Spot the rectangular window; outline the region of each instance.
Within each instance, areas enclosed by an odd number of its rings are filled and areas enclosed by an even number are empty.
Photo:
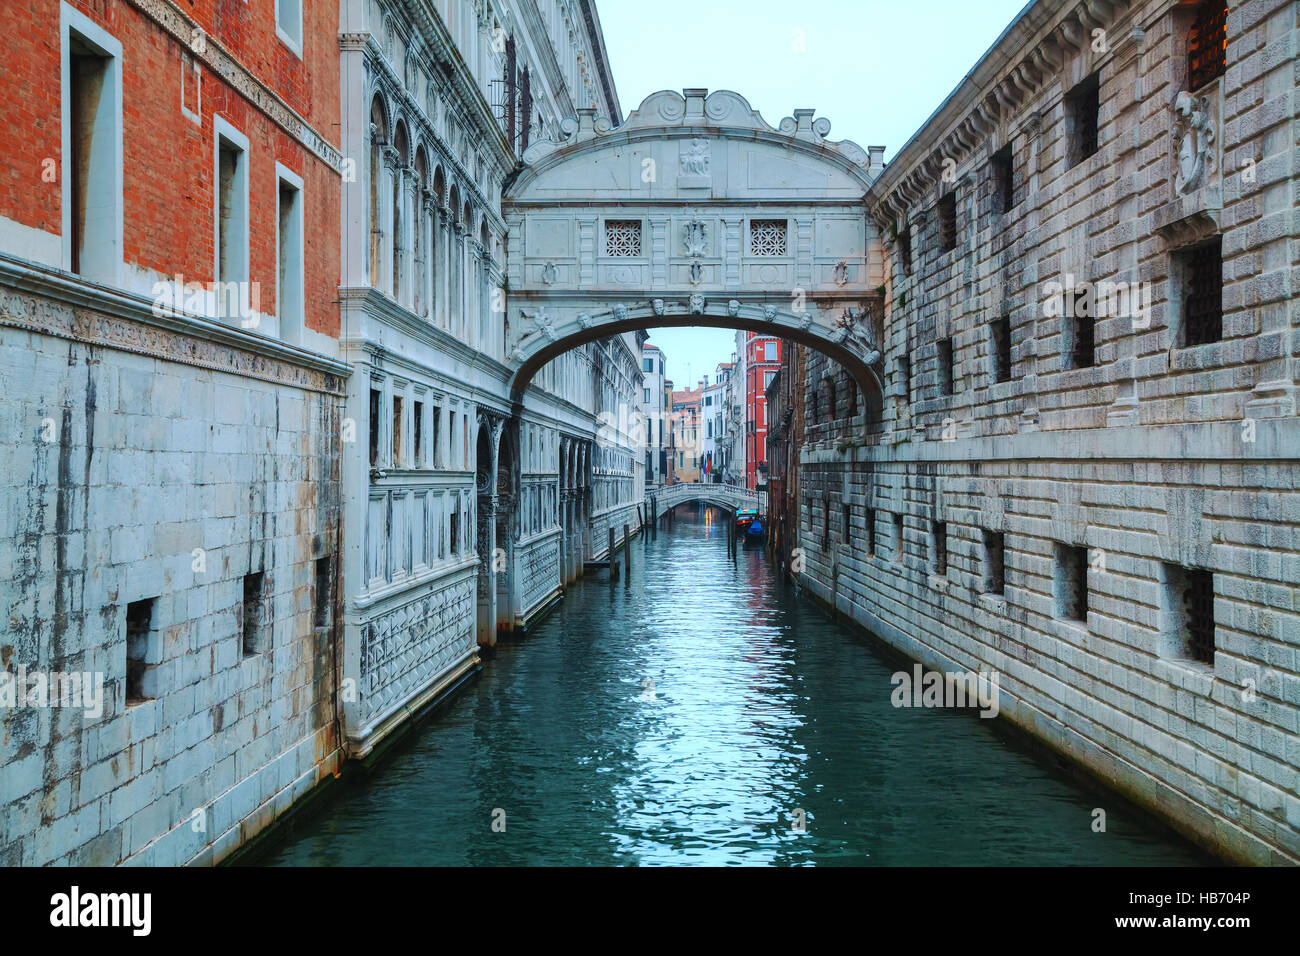
[[[643,361],[643,371],[649,373],[653,373],[653,359],[645,358]]]
[[[851,544],[851,506],[846,504],[842,506],[842,541],[847,546]]]
[[[264,590],[266,578],[263,571],[246,574],[243,579],[243,598],[241,606],[242,645],[244,657],[260,654],[265,650]]]
[[[128,603],[126,618],[126,677],[125,698],[128,706],[157,697],[157,665],[160,661],[161,641],[159,632],[154,629],[152,620],[157,598],[149,598]]]
[[[369,461],[372,468],[378,466],[380,442],[380,421],[381,391],[371,388],[369,395],[369,414],[368,421],[369,443]]]
[[[945,522],[935,521],[932,526],[933,548],[934,561],[933,566],[933,572],[939,576],[946,576],[948,572],[947,526]]]
[[[1054,598],[1056,617],[1060,619],[1086,623],[1088,606],[1088,590],[1087,575],[1088,565],[1086,548],[1057,543],[1055,548]]]
[[[420,401],[413,401],[413,463],[415,467],[423,467],[424,461],[423,456],[424,446],[423,442],[424,424],[424,403]]]
[[[893,525],[894,533],[893,544],[894,548],[893,559],[894,563],[902,563],[904,555],[904,547],[905,543],[904,534],[904,519],[902,513],[895,513],[893,516]]]
[[[899,357],[899,372],[900,392],[901,396],[906,402],[910,404],[912,400],[911,377],[911,361],[910,356],[904,355]]]
[[[939,394],[943,396],[950,396],[954,394],[954,368],[953,343],[951,337],[937,341],[937,366]]]
[[[1166,564],[1162,566],[1164,582],[1164,601],[1168,615],[1162,650],[1164,656],[1196,661],[1213,667],[1215,650],[1214,574],[1210,571]]]
[[[440,406],[436,405],[432,407],[431,420],[432,424],[431,437],[431,454],[434,466],[437,467],[441,465],[440,456],[440,435],[441,429],[442,411]]]
[[[1012,372],[1011,347],[1011,329],[1009,316],[1000,316],[990,321],[990,349],[992,361],[992,369],[995,382],[1005,382],[1010,380]]]
[[[984,556],[983,566],[984,574],[984,592],[1001,595],[1005,593],[1004,551],[1004,533],[984,530],[983,534]]]
[[[1188,89],[1194,92],[1226,72],[1227,31],[1226,27],[1227,5],[1223,0],[1202,0],[1197,9],[1195,18],[1188,36]]]
[[[1095,366],[1095,327],[1094,302],[1090,289],[1067,291],[1066,325],[1067,369],[1076,369]]]
[[[302,0],[275,0],[275,15],[277,36],[296,53],[301,57],[302,43]]]
[[[403,456],[403,438],[404,430],[403,425],[404,399],[399,396],[394,396],[392,400],[392,440],[391,463],[393,467],[400,467],[405,464]]]
[[[64,71],[69,96],[65,110],[67,155],[64,188],[64,227],[71,271],[98,281],[116,283],[122,258],[121,233],[122,229],[120,43],[78,12],[65,7],[64,17],[84,25],[85,33],[69,24],[67,31]]]
[[[314,563],[313,624],[316,629],[327,629],[332,626],[333,614],[333,557],[327,556],[316,559]]]
[[[1096,153],[1099,146],[1099,73],[1094,73],[1074,87],[1066,96],[1065,103],[1069,144],[1069,163],[1071,167]]]
[[[874,557],[876,553],[876,542],[875,513],[873,509],[867,508],[864,513],[864,519],[867,538],[867,557]]]
[[[1175,255],[1175,277],[1180,287],[1181,301],[1181,344],[1186,347],[1221,341],[1223,336],[1222,313],[1222,236],[1215,236],[1212,240]]]
[[[649,405],[650,401],[650,388],[643,388],[643,404]]]
[[[899,251],[904,275],[911,275],[913,266],[911,234],[910,229],[904,229],[898,236]]]
[[[1014,207],[1016,200],[1014,188],[1014,169],[1012,148],[1009,144],[992,155],[991,166],[995,213],[1006,215]]]
[[[830,520],[830,503],[829,499],[823,499],[823,517],[822,540],[822,551],[828,550],[829,544]]]
[[[750,231],[750,255],[757,257],[785,256],[787,252],[787,220],[752,220]]]
[[[279,330],[281,339],[295,344],[300,342],[304,321],[304,296],[303,205],[301,197],[301,185],[290,181],[282,172],[278,184],[278,268],[277,306],[279,317]]]
[[[938,206],[940,247],[944,251],[951,251],[957,247],[957,209],[955,192],[949,192],[940,199]]]
[[[765,343],[765,361],[774,362],[779,360],[778,349],[778,343],[772,341]]]
[[[605,225],[605,255],[611,257],[639,257],[642,253],[642,224],[640,220],[608,220]]]
[[[249,258],[247,140],[228,126],[222,131],[218,123],[217,143],[216,276],[218,283],[218,315],[225,318],[244,318],[238,310],[245,300],[239,286],[248,282]],[[232,301],[236,309],[232,313]]]

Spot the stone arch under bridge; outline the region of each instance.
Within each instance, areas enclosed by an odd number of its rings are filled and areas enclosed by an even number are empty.
[[[828,139],[830,121],[800,109],[773,128],[736,92],[689,89],[651,94],[617,129],[589,109],[563,124],[559,140],[535,143],[523,154],[524,165],[505,191],[504,210],[510,233],[507,357],[516,404],[534,375],[550,360],[581,343],[640,328],[693,325],[747,329],[796,341],[831,356],[854,376],[870,408],[881,407],[882,271],[879,245],[863,197],[880,170],[883,149]]]

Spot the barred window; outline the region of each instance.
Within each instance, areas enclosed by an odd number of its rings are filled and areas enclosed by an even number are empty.
[[[1012,374],[1010,317],[1005,315],[995,318],[990,324],[991,352],[993,360],[993,366],[994,380],[999,383],[1009,381]]]
[[[605,225],[606,255],[612,257],[639,257],[642,253],[642,223],[638,220],[608,220]]]
[[[783,220],[752,220],[750,234],[751,241],[750,252],[751,256],[783,256],[787,254],[787,222]]]
[[[1099,147],[1099,120],[1100,96],[1099,73],[1094,73],[1074,87],[1066,97],[1067,116],[1070,124],[1070,148],[1069,165],[1073,166],[1096,153]]]
[[[943,251],[950,251],[956,248],[957,242],[957,221],[956,194],[951,192],[940,199],[938,206],[940,233],[940,244]]]
[[[1226,69],[1226,53],[1227,41],[1226,28],[1227,6],[1225,0],[1203,0],[1197,9],[1195,19],[1188,35],[1188,88],[1194,91],[1218,77],[1223,75]]]
[[[1223,336],[1222,307],[1222,236],[1217,236],[1212,240],[1177,255],[1177,272],[1182,280],[1182,345],[1191,346],[1220,341]]]

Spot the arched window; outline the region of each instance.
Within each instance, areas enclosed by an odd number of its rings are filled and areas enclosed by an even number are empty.
[[[444,313],[439,302],[439,280],[440,258],[443,254],[444,243],[439,236],[438,214],[436,214],[431,225],[430,272],[430,306],[435,322],[442,324]],[[442,210],[445,206],[445,180],[441,168],[436,166],[433,178],[433,192],[435,209]]]
[[[1226,55],[1227,37],[1226,28],[1227,6],[1225,0],[1202,0],[1196,10],[1195,16],[1188,34],[1188,89],[1194,91],[1223,75],[1226,69]]]
[[[382,98],[377,93],[372,101],[370,121],[371,127],[369,158],[369,200],[368,205],[369,227],[369,262],[370,284],[378,288],[381,270],[383,233],[382,222],[383,171],[382,152],[387,136],[387,118]]]

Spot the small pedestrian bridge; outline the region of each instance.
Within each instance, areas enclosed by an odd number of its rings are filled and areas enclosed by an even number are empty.
[[[657,520],[679,505],[694,502],[714,505],[732,512],[741,508],[754,508],[762,514],[766,514],[766,494],[734,485],[701,483],[679,483],[670,485],[647,486],[646,497],[646,514],[652,515]]]

